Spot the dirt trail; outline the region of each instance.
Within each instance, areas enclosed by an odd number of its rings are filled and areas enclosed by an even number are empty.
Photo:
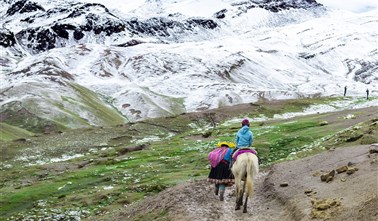
[[[265,171],[259,174],[255,182],[255,193],[252,201],[250,201],[248,206],[249,212],[245,214],[241,210],[237,211],[234,210],[235,202],[234,187],[228,188],[226,190],[226,196],[224,201],[219,201],[218,197],[213,194],[213,186],[205,181],[198,181],[184,188],[192,189],[191,194],[183,196],[179,202],[181,209],[172,211],[170,210],[172,220],[180,220],[184,221],[195,220],[219,220],[223,221],[230,220],[262,220],[260,221],[269,220],[285,220],[284,207],[279,203],[276,200],[268,199],[263,192],[264,186],[264,181],[266,178],[268,173]]]
[[[298,220],[378,220],[378,170],[377,153],[368,153],[371,148],[378,149],[378,146],[370,145],[361,145],[352,147],[338,148],[332,151],[327,151],[317,155],[294,161],[277,164],[268,169],[261,171],[255,181],[255,188],[254,195],[248,206],[248,213],[244,214],[240,211],[234,211],[235,199],[233,193],[235,186],[226,189],[225,201],[219,201],[213,192],[213,186],[204,180],[188,182],[166,190],[155,196],[147,198],[140,204],[134,205],[119,214],[119,218],[114,220],[122,220],[154,210],[167,209],[171,220],[184,221],[201,220],[205,221],[218,220],[222,221],[237,220],[241,221],[246,220],[253,221]],[[347,172],[336,173],[330,182],[321,182],[320,175],[344,166],[352,170],[348,176]],[[287,183],[286,187],[280,186]]]

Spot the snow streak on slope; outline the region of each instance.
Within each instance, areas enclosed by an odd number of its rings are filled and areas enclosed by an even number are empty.
[[[73,89],[67,85],[76,84],[96,93],[105,106],[116,109],[130,121],[152,117],[164,116],[256,101],[261,98],[270,99],[279,99],[318,95],[327,96],[342,96],[344,86],[348,86],[348,96],[364,96],[368,87],[372,96],[378,95],[378,79],[377,22],[376,11],[363,14],[356,14],[340,11],[328,11],[310,1],[251,1],[213,0],[201,1],[187,0],[183,1],[135,1],[130,5],[120,5],[117,10],[109,6],[109,10],[99,5],[91,6],[72,18],[66,18],[72,11],[53,14],[52,18],[40,12],[6,16],[3,26],[24,41],[3,49],[5,55],[2,59],[1,86],[1,103],[3,111],[12,102],[26,103],[28,97],[39,101],[35,113],[40,109],[46,110],[44,116],[51,119],[62,109],[49,105],[40,105],[48,99],[62,105],[67,112],[80,112],[79,98],[77,87]],[[52,49],[41,51],[36,47],[32,50],[27,47],[28,41],[21,32],[33,27],[57,30],[62,34],[68,22],[76,27],[68,32],[68,40],[58,35]],[[71,4],[78,9],[85,7],[78,3],[40,0],[45,9],[64,8]],[[100,34],[83,29],[94,16],[107,28],[97,29],[95,25],[92,30],[99,30]],[[90,117],[90,107],[80,116],[91,124],[101,124]],[[32,17],[44,24],[18,22]],[[75,32],[85,34],[80,40],[73,37]],[[48,96],[54,89],[59,96]],[[274,2],[286,3],[279,7]],[[20,90],[33,85],[32,89]]]

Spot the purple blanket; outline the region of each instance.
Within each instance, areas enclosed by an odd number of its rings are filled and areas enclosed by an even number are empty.
[[[251,153],[255,155],[257,155],[257,152],[255,150],[251,149],[241,149],[237,151],[233,156],[233,160],[236,161],[237,157],[241,154],[246,153]]]

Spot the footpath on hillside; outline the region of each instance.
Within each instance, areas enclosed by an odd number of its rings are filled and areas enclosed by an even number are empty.
[[[261,170],[255,181],[255,189],[253,198],[249,201],[247,214],[234,210],[235,203],[234,186],[226,189],[226,196],[224,201],[219,201],[213,190],[213,186],[204,180],[194,181],[179,185],[165,190],[155,196],[151,196],[140,202],[121,211],[113,220],[126,220],[151,211],[168,210],[170,219],[182,221],[202,220],[206,221],[215,220],[225,221],[234,220],[264,221],[285,220],[378,220],[378,161],[377,157],[378,144],[338,148],[306,158],[277,164],[267,169]]]

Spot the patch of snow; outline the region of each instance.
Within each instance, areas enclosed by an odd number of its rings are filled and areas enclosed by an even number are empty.
[[[355,115],[351,114],[347,114],[349,115],[342,117],[345,119],[355,119]]]
[[[66,161],[76,158],[82,157],[85,155],[83,154],[76,154],[72,155],[62,155],[62,157],[60,158],[53,158],[48,161],[50,163],[54,163],[59,162]]]
[[[146,137],[141,139],[135,139],[131,140],[131,143],[139,144],[143,144],[149,142],[160,141],[161,139],[160,137],[156,136],[148,136],[150,137]]]
[[[109,190],[114,188],[114,186],[104,186],[103,189],[105,190]]]
[[[70,160],[76,158],[82,157],[85,155],[83,154],[77,154],[71,155],[65,154],[58,158],[45,159],[41,159],[41,156],[39,155],[31,155],[27,156],[23,155],[16,158],[15,161],[19,161],[28,162],[27,166],[42,165],[50,163],[62,162]]]

